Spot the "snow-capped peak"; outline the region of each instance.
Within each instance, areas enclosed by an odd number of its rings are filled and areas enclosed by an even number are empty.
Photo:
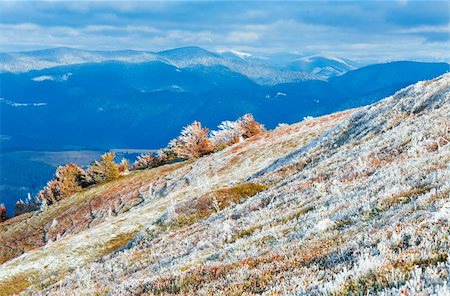
[[[239,57],[244,59],[252,56],[252,54],[236,50],[230,50],[230,52]]]
[[[351,67],[346,61],[341,58],[336,57],[334,56],[323,54],[314,54],[316,55],[312,55],[300,58],[299,60],[301,61],[310,63],[315,61],[318,59],[325,59],[337,62],[348,66]]]

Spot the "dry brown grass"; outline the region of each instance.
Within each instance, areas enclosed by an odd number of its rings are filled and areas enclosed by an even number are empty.
[[[123,233],[119,235],[112,238],[104,247],[100,252],[99,255],[105,255],[117,250],[126,245],[129,241],[135,237],[138,232],[136,230],[135,232],[127,233]]]
[[[35,283],[34,276],[34,274],[20,274],[13,277],[6,281],[0,283],[0,296],[5,296],[14,295],[18,294],[26,289],[30,286]]]
[[[195,201],[185,202],[176,208],[177,217],[167,224],[162,226],[165,229],[169,228],[174,229],[178,229],[182,227],[191,225],[198,221],[208,217],[214,213],[224,209],[234,204],[237,204],[250,197],[268,188],[269,186],[255,183],[244,183],[231,187],[219,189],[205,194]]]
[[[416,187],[404,192],[393,195],[390,196],[383,200],[378,203],[378,209],[382,211],[387,209],[398,204],[401,204],[408,203],[413,197],[421,195],[431,190],[431,188],[427,187]]]

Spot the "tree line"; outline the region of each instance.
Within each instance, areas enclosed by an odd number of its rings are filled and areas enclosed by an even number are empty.
[[[84,169],[73,163],[57,167],[54,178],[32,199],[17,202],[15,208],[15,215],[44,208],[68,197],[84,189],[93,185],[111,181],[129,173],[129,171],[146,169],[176,162],[194,159],[222,150],[229,146],[266,131],[265,127],[261,123],[257,122],[251,114],[246,114],[234,121],[225,121],[221,123],[216,131],[211,131],[202,125],[199,121],[195,121],[191,124],[183,128],[179,136],[169,142],[167,146],[156,153],[141,154],[131,166],[125,158],[119,163],[114,162],[116,157],[115,152],[107,152]],[[0,223],[8,218],[5,205],[0,205]]]

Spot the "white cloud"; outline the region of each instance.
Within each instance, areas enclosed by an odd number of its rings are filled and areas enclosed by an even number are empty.
[[[258,41],[260,38],[260,34],[256,32],[247,32],[243,31],[239,32],[238,31],[234,31],[234,32],[229,33],[226,39],[226,41],[233,43],[246,43]]]
[[[448,25],[432,26],[420,26],[409,28],[397,30],[394,32],[403,34],[418,33],[450,33],[450,22]]]
[[[88,49],[108,50],[127,49],[154,51],[190,45],[195,45],[211,49],[234,49],[251,52],[268,53],[283,51],[307,53],[322,53],[350,58],[375,61],[401,59],[431,60],[448,59],[448,41],[444,40],[445,34],[450,34],[449,24],[421,20],[421,24],[410,24],[407,12],[413,1],[402,4],[398,2],[385,5],[382,1],[369,4],[361,4],[355,1],[343,4],[330,4],[306,2],[301,5],[290,3],[278,4],[268,1],[264,6],[248,3],[215,5],[211,3],[197,2],[145,2],[103,1],[78,2],[68,1],[63,4],[57,1],[26,5],[22,2],[14,11],[14,5],[7,5],[0,2],[0,8],[7,10],[8,14],[0,12],[0,51],[30,50],[61,46]],[[386,13],[392,11],[391,7],[401,8],[397,12],[394,24],[386,20]],[[1,22],[6,16],[15,14],[21,19],[27,19],[23,23],[13,20]],[[370,19],[366,20],[368,8],[372,8]],[[397,18],[397,14],[406,11],[402,18]]]

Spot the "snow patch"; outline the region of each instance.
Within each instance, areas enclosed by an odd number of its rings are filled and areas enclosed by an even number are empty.
[[[317,226],[316,224],[316,229],[320,232],[321,232],[325,231],[334,227],[336,223],[331,220],[330,221],[329,217],[318,222]]]
[[[274,98],[272,99],[275,99],[281,96],[287,96],[287,94],[286,93],[278,92]]]
[[[53,81],[54,79],[54,77],[50,75],[41,75],[43,76],[38,76],[31,79],[34,81],[35,81],[39,82],[48,80]]]
[[[315,54],[310,56],[304,57],[300,59],[301,61],[309,63],[314,62],[314,60],[318,58],[322,58],[334,61],[348,66],[351,67],[347,62],[340,58],[334,56],[328,55],[319,54]]]
[[[47,81],[59,81],[57,82],[67,81],[72,74],[73,73],[69,72],[61,75],[53,75],[55,76],[49,75],[43,75],[35,77],[34,76],[31,80],[38,82]]]
[[[5,103],[3,104],[9,105],[15,107],[28,107],[32,106],[33,107],[38,107],[45,106],[48,104],[46,103],[19,103],[15,102],[2,98],[0,98],[0,102]]]
[[[253,56],[249,53],[243,52],[235,50],[230,50],[230,52],[237,56],[241,58],[247,58]]]

